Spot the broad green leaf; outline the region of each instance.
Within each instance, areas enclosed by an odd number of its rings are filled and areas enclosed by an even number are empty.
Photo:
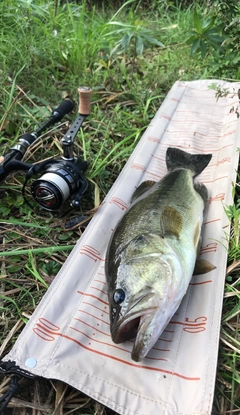
[[[185,42],[187,44],[192,44],[194,40],[198,38],[198,36],[195,32],[195,34],[186,39]]]
[[[194,40],[198,38],[198,36],[195,32],[195,34],[191,36],[187,39],[186,39],[185,43],[188,44],[192,44]]]
[[[201,24],[200,18],[196,10],[195,10],[193,15],[193,19],[196,30],[198,34],[201,34],[202,33]]]
[[[112,50],[110,54],[110,56],[112,56],[116,53],[118,52],[120,53],[127,50],[129,47],[131,39],[133,35],[133,34],[126,33],[123,37],[115,46]]]
[[[188,33],[189,36],[194,36],[192,35],[196,36],[199,34],[195,31],[197,30],[190,30]]]
[[[118,51],[121,52],[121,45],[120,43],[122,42],[118,42],[115,47],[111,50],[110,55],[111,57],[115,55]]]
[[[201,57],[204,59],[206,55],[207,51],[205,42],[204,42],[201,38],[200,43]]]
[[[203,31],[207,30],[209,28],[213,27],[214,21],[215,21],[215,17],[210,17],[212,18],[209,18],[205,20],[202,22],[202,26],[201,26]]]
[[[232,55],[235,57],[232,57],[231,61],[232,59],[232,63],[237,64],[239,64],[240,60],[240,56],[238,54],[236,55]]]
[[[192,45],[190,53],[190,56],[192,56],[198,51],[200,44],[200,40],[202,39],[198,38],[196,39],[195,39]]]
[[[126,33],[123,37],[121,41],[121,43],[123,50],[125,50],[126,51],[129,47],[131,39],[133,35],[133,34]]]
[[[210,28],[208,29],[204,32],[204,36],[209,35],[219,35],[219,33],[215,27],[214,28]]]
[[[215,35],[211,34],[205,37],[207,38],[207,39],[215,43],[222,43],[223,41],[223,37],[219,35]]]
[[[163,43],[159,41],[155,38],[149,35],[145,34],[141,34],[141,37],[145,39],[145,40],[151,44],[153,44],[157,45],[161,47],[164,47],[164,44]]]

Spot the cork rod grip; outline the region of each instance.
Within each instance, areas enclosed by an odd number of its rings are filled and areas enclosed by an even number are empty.
[[[79,103],[79,114],[83,115],[87,115],[90,114],[90,101],[91,89],[88,87],[79,87],[78,90],[80,102]]]
[[[2,164],[4,160],[4,156],[0,156],[0,164]]]

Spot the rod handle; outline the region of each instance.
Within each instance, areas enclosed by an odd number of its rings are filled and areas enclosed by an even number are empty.
[[[91,89],[88,87],[80,87],[78,88],[79,98],[79,114],[82,115],[89,115],[90,113],[90,101]]]
[[[52,115],[55,119],[55,122],[59,121],[67,114],[73,110],[74,106],[74,104],[73,102],[70,98],[68,99],[63,100],[57,108],[53,110]]]
[[[4,160],[4,156],[0,156],[0,164],[2,164]]]

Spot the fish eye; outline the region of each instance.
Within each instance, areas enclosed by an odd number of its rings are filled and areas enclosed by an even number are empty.
[[[114,292],[113,299],[116,304],[120,304],[124,301],[125,297],[125,293],[124,290],[119,288],[120,289],[118,289]]]

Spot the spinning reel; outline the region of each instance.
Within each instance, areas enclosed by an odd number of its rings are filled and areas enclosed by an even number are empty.
[[[37,175],[40,177],[32,182],[31,187],[31,194],[34,200],[44,209],[50,211],[56,211],[62,208],[64,204],[67,200],[71,199],[70,205],[75,208],[79,207],[82,198],[88,187],[88,183],[83,174],[89,164],[80,158],[73,155],[73,142],[85,119],[90,112],[90,98],[91,90],[87,87],[82,87],[78,89],[80,99],[79,110],[79,114],[67,132],[61,140],[63,154],[60,159],[52,159],[34,164],[29,164],[21,161],[29,146],[47,129],[60,120],[67,114],[73,110],[74,104],[70,99],[63,100],[57,108],[52,113],[48,120],[38,129],[34,132],[30,133],[26,133],[19,137],[17,142],[4,156],[0,157],[0,181],[6,178],[8,174],[14,171],[23,170],[27,172],[23,186],[22,193],[25,199],[25,188],[31,178]]]

